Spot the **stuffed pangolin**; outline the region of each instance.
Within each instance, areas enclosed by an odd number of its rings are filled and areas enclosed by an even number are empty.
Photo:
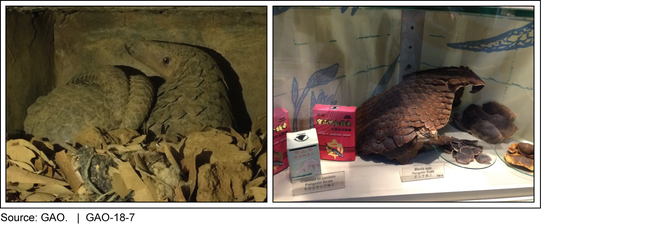
[[[199,131],[208,126],[216,128],[223,127],[228,128],[234,124],[229,100],[227,94],[228,90],[223,74],[212,57],[205,52],[195,47],[179,44],[155,41],[136,41],[125,45],[127,52],[136,59],[152,69],[165,79],[165,83],[158,89],[155,105],[145,125],[147,129],[157,135],[165,134],[174,136],[178,135],[187,136],[189,133]]]
[[[356,147],[360,154],[376,154],[385,156],[390,159],[396,160],[402,164],[407,164],[409,160],[415,157],[424,144],[451,145],[453,138],[448,136],[437,136],[437,130],[445,126],[449,120],[456,91],[465,86],[473,85],[471,93],[475,93],[481,90],[485,84],[477,75],[468,68],[462,67],[447,67],[425,70],[405,75],[402,82],[367,100],[357,110],[357,122]]]
[[[71,142],[76,134],[89,127],[97,127],[107,130],[111,130],[119,128],[138,129],[144,121],[151,107],[153,99],[153,89],[151,84],[145,76],[135,75],[128,77],[122,70],[112,66],[101,66],[95,69],[76,75],[65,85],[56,88],[46,96],[39,97],[27,110],[27,115],[23,125],[26,133],[39,137],[44,137],[55,143]]]

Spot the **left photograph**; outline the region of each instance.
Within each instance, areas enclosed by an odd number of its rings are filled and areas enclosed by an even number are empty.
[[[5,101],[6,202],[267,202],[267,7],[126,7],[106,6],[84,7],[36,7],[8,6],[4,8],[6,17]]]

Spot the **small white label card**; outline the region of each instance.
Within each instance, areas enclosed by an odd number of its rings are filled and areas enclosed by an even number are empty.
[[[302,177],[292,179],[293,194],[294,196],[317,192],[345,188],[345,171],[340,171],[331,173],[317,175]]]
[[[400,173],[401,181],[405,182],[430,179],[444,178],[445,168],[445,163],[436,163],[434,164],[421,164],[403,167]]]

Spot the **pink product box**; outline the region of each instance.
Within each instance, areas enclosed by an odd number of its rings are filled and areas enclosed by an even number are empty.
[[[316,104],[313,111],[314,126],[317,132],[319,143],[320,158],[325,160],[346,161],[354,161],[356,157],[355,140],[356,110],[356,106],[348,106],[326,105]]]
[[[273,114],[273,175],[285,169],[289,166],[287,151],[287,146],[286,135],[290,130],[289,121],[289,117],[288,111],[281,107],[274,109]]]

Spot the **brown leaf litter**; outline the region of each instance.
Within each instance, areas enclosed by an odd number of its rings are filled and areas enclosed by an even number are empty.
[[[6,173],[7,177],[6,202],[41,202],[62,201],[66,202],[117,201],[142,201],[146,202],[193,201],[221,202],[243,201],[262,202],[267,199],[266,176],[266,115],[253,121],[251,133],[240,134],[231,128],[226,130],[210,128],[189,135],[176,143],[150,137],[133,130],[121,129],[106,131],[96,128],[86,129],[75,136],[74,144],[53,144],[46,139],[40,139],[27,135],[18,139],[10,139],[6,141],[7,153]]]

